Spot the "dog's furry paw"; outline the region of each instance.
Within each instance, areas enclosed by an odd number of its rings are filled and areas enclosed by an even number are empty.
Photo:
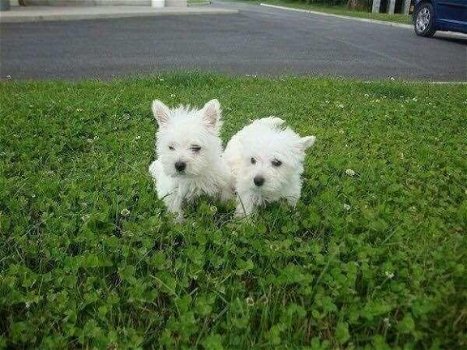
[[[178,213],[177,215],[176,213],[175,222],[179,224],[180,224],[184,223],[185,219],[183,213]]]
[[[238,219],[242,219],[246,218],[250,216],[250,214],[244,211],[243,207],[238,207],[235,212],[234,217]]]

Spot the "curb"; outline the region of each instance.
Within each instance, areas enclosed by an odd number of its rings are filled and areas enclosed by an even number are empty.
[[[385,21],[369,19],[333,14],[322,12],[310,10],[300,9],[283,6],[274,5],[262,3],[260,3],[260,6],[268,7],[273,8],[292,11],[319,15],[338,18],[351,20],[370,23],[380,24],[388,26],[399,27],[401,28],[412,29],[412,25]]]
[[[140,12],[117,13],[75,14],[68,14],[32,15],[21,15],[8,17],[0,16],[0,24],[7,23],[22,23],[31,22],[54,21],[94,20],[97,19],[112,19],[138,17],[176,16],[199,15],[211,15],[237,14],[239,10],[223,9],[195,9],[191,6],[191,10],[186,11],[172,10],[173,11],[155,12],[148,11]]]

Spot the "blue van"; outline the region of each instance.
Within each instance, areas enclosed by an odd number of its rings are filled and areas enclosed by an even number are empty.
[[[413,19],[415,33],[420,36],[429,37],[433,36],[436,31],[453,31],[467,33],[467,0],[415,0]]]

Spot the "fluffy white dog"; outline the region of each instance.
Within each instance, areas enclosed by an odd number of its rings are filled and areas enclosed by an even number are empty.
[[[156,100],[152,102],[152,110],[159,127],[156,136],[156,147],[157,159],[149,166],[149,171],[155,182],[158,197],[164,201],[169,211],[176,214],[179,221],[183,220],[182,206],[184,201],[188,201],[202,194],[213,196],[219,196],[225,200],[232,194],[230,171],[222,158],[222,143],[219,137],[219,130],[221,126],[221,108],[218,100],[211,100],[200,110],[192,109],[182,106],[174,109],[170,109],[160,101]]]
[[[301,137],[288,127],[283,128],[283,119],[271,117],[256,120],[235,134],[226,146],[224,157],[233,175],[234,186],[238,195],[236,216],[248,216],[254,211],[255,207],[263,204],[284,198],[294,207],[300,196],[302,183],[300,176],[303,172],[303,164],[306,149],[313,145],[315,141],[315,136]]]

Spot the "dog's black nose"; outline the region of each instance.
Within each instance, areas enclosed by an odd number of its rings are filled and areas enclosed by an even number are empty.
[[[264,177],[260,176],[255,176],[254,179],[254,184],[257,186],[261,186],[263,185],[265,181]]]
[[[186,163],[181,161],[177,161],[175,164],[175,166],[176,170],[180,172],[184,171],[186,167]]]

